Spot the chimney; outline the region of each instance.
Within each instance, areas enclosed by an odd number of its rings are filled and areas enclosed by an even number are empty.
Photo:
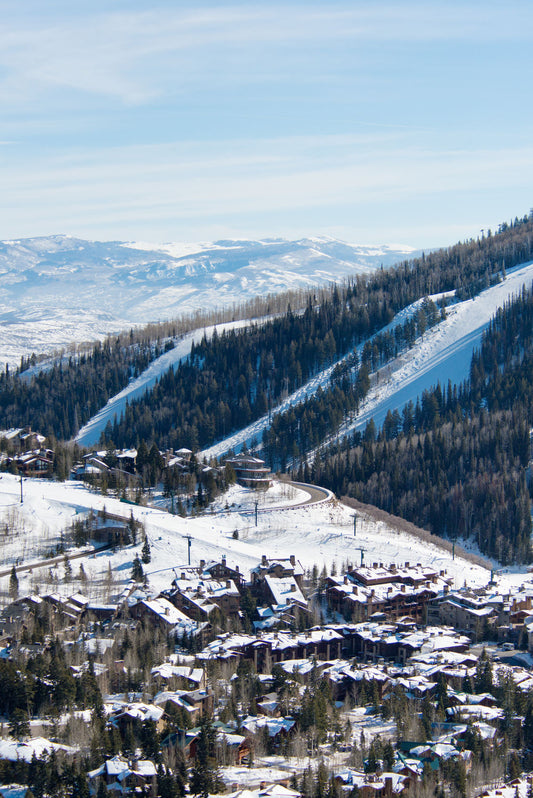
[[[203,569],[205,566],[205,560],[203,559],[201,559],[199,565],[200,569]]]
[[[352,593],[356,595],[358,594],[358,590],[357,586],[354,585],[352,589]]]
[[[376,562],[374,562],[372,567],[375,569],[377,569],[378,565],[378,563]]]
[[[295,566],[296,564],[295,555],[291,554],[290,557],[290,562],[292,566]]]
[[[296,592],[296,585],[293,583],[291,583],[291,592]]]
[[[236,565],[235,568],[236,572],[239,573],[239,565]]]
[[[262,555],[261,564],[263,566],[267,566],[267,557],[266,555]]]
[[[182,572],[181,575],[181,579],[184,580],[186,579],[186,575],[185,572]]]
[[[230,590],[229,589],[231,588],[231,582],[230,580],[226,580],[226,589]]]
[[[408,568],[410,567],[410,565],[409,561],[406,561],[405,563],[405,567]]]
[[[222,555],[221,561],[223,566],[226,566],[226,556],[224,555]]]
[[[400,588],[402,593],[405,593],[405,584],[401,584]]]
[[[343,581],[344,584],[347,585],[349,581],[347,576],[345,574]]]

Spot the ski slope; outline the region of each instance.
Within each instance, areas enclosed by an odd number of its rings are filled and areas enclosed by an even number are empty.
[[[401,409],[409,401],[415,402],[422,392],[439,382],[445,386],[450,379],[453,384],[458,384],[468,377],[472,352],[479,346],[483,332],[498,309],[533,281],[533,261],[508,272],[504,281],[486,290],[475,298],[453,304],[447,308],[447,318],[426,332],[414,347],[373,375],[371,389],[355,418],[343,426],[341,433],[345,434],[355,429],[363,429],[372,417],[379,427],[389,410]],[[83,446],[92,446],[97,443],[107,423],[119,418],[127,403],[147,393],[164,372],[177,364],[190,353],[192,343],[201,340],[204,334],[210,339],[215,328],[211,327],[188,334],[176,343],[176,347],[150,364],[146,371],[114,397],[81,429],[76,439]],[[334,364],[321,372],[285,399],[267,415],[204,450],[201,454],[209,458],[222,456],[230,449],[238,452],[246,441],[247,446],[261,443],[263,431],[269,426],[272,414],[282,412],[299,403],[328,385]],[[401,311],[385,329],[392,329],[417,311],[422,299]],[[225,329],[238,329],[248,325],[246,320],[216,326],[219,332]],[[357,348],[360,355],[365,342]]]
[[[355,429],[361,431],[372,418],[378,427],[382,424],[388,411],[401,410],[408,401],[415,401],[423,392],[439,382],[446,386],[449,380],[454,384],[459,384],[468,377],[472,354],[479,345],[484,331],[497,310],[513,297],[518,295],[525,284],[529,288],[533,280],[533,261],[508,272],[505,281],[486,290],[473,299],[455,303],[447,308],[447,318],[426,332],[414,347],[372,376],[372,386],[359,411],[353,420],[343,425],[340,434],[346,434]],[[270,422],[269,416],[264,416],[244,429],[204,450],[202,454],[208,457],[221,457],[229,448],[238,451],[246,441],[248,447],[254,440],[260,444],[263,432]],[[315,393],[319,386],[325,387],[328,383],[333,366],[319,374],[274,409],[273,413],[282,412]],[[419,303],[415,303],[399,313],[389,327],[402,322],[416,311]],[[362,352],[363,344],[357,350]]]
[[[236,321],[198,329],[184,336],[176,342],[175,347],[162,355],[151,363],[144,372],[134,379],[121,391],[109,400],[104,407],[81,428],[76,437],[76,441],[81,445],[88,447],[94,446],[98,441],[108,422],[114,423],[115,418],[120,421],[120,416],[124,411],[127,403],[139,398],[152,389],[157,381],[168,369],[176,367],[179,363],[189,355],[193,344],[198,344],[205,336],[209,340],[216,328],[218,333],[229,330],[242,328],[247,325],[249,321]]]

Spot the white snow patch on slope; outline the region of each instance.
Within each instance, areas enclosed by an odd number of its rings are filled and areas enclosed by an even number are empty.
[[[336,563],[338,571],[347,558],[356,564],[360,561],[360,546],[364,549],[365,562],[420,562],[448,572],[459,587],[467,578],[472,585],[485,585],[491,576],[488,571],[458,557],[453,560],[450,553],[393,529],[362,514],[358,514],[357,537],[353,536],[353,510],[339,503],[268,510],[266,497],[256,524],[253,510],[224,511],[225,499],[220,500],[217,513],[193,518],[182,518],[153,508],[125,505],[115,498],[92,493],[80,483],[26,479],[24,483],[24,502],[20,509],[25,519],[26,535],[36,537],[42,530],[68,526],[82,511],[103,509],[128,519],[131,511],[138,520],[145,524],[151,549],[151,563],[145,567],[150,585],[156,592],[169,587],[175,571],[187,563],[187,535],[192,535],[191,560],[193,565],[225,555],[230,566],[237,564],[245,574],[260,561],[265,552],[271,557],[287,557],[294,553],[305,568]],[[94,590],[110,565],[116,579],[122,584],[128,582],[134,557],[143,544],[141,539],[138,544],[121,550],[100,552],[73,563],[74,573],[82,562],[88,578],[87,591]],[[9,508],[19,503],[20,489],[18,477],[6,474],[0,480],[0,526],[8,518]],[[17,537],[20,553],[10,552],[10,559],[32,561],[31,551],[21,536]],[[21,572],[19,578],[21,595],[38,575]],[[235,488],[228,498],[236,504],[246,504],[246,490],[239,494]],[[300,497],[296,491],[282,501],[298,501]],[[70,587],[66,585],[60,589],[67,593]],[[514,580],[526,578],[516,573]],[[60,563],[56,570],[61,575],[62,567]],[[4,577],[6,590],[9,576]],[[237,529],[238,540],[232,536]]]

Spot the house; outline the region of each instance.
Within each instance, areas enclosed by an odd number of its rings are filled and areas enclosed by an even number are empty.
[[[426,622],[428,609],[428,605],[440,595],[449,592],[449,580],[445,571],[439,571],[420,564],[412,565],[407,561],[403,566],[392,563],[388,566],[374,561],[374,564],[352,569],[343,577],[328,577],[326,592],[329,607],[346,618],[358,621],[379,617],[375,614],[384,615],[386,620],[395,621],[407,617],[412,624]]]
[[[186,615],[198,621],[208,621],[214,610],[218,608],[223,618],[238,618],[240,610],[240,592],[235,582],[231,579],[218,580],[210,577],[209,573],[198,576],[197,569],[189,568],[183,568],[173,581],[171,590],[164,592],[169,601]]]
[[[217,757],[219,761],[238,766],[250,764],[252,760],[253,750],[252,738],[237,734],[233,731],[224,731],[218,730],[216,738]]]
[[[160,597],[153,599],[143,599],[139,601],[130,608],[131,617],[139,619],[145,618],[160,629],[167,634],[174,633],[181,629],[189,631],[197,626],[192,619],[182,612],[172,603],[166,598]]]
[[[138,789],[143,792],[147,789],[151,791],[156,790],[157,778],[157,772],[155,764],[150,760],[141,760],[129,761],[119,756],[115,756],[103,763],[100,767],[87,773],[90,793],[94,795],[98,794],[98,789],[101,782],[105,785],[107,793],[119,796],[133,793]]]
[[[248,455],[240,455],[235,457],[226,459],[225,463],[234,469],[237,481],[241,486],[261,490],[266,490],[270,487],[272,480],[272,476],[270,470],[266,465],[264,460]]]
[[[167,691],[163,691],[157,694],[154,698],[154,705],[165,708],[170,712],[170,706],[183,710],[194,725],[202,716],[212,714],[214,705],[214,695],[205,689],[199,689],[190,691],[183,690]]]
[[[221,581],[232,580],[240,591],[243,588],[245,580],[244,575],[240,572],[238,564],[233,568],[227,565],[226,556],[222,555],[220,562],[214,561],[207,563],[204,560],[200,560],[199,569],[202,575],[217,581]]]
[[[16,456],[9,461],[14,464],[21,475],[27,477],[49,477],[52,475],[54,462],[54,452],[50,449],[39,449],[25,452]]]
[[[477,601],[472,598],[457,595],[440,603],[439,610],[440,622],[453,627],[458,631],[463,632],[476,641],[485,637],[487,627],[495,627],[497,616],[496,610],[482,601]]]
[[[357,788],[357,795],[361,798],[390,798],[394,795],[399,795],[409,788],[413,780],[407,776],[394,772],[389,773],[371,774],[362,773],[351,768],[345,768],[338,773],[335,777],[335,781],[347,791],[351,792]]]
[[[158,681],[167,682],[171,681],[176,683],[178,687],[191,690],[200,689],[205,689],[207,685],[205,669],[197,668],[187,665],[174,664],[170,662],[166,662],[158,666],[152,668],[151,675]]]
[[[303,585],[304,569],[300,562],[296,560],[296,556],[291,554],[289,558],[269,558],[263,554],[260,563],[251,570],[251,588],[252,592],[261,602],[268,601],[271,596],[270,589],[265,583],[265,577],[270,577],[279,579],[292,577],[301,592]]]
[[[141,702],[115,702],[112,706],[109,715],[109,721],[123,732],[130,725],[142,725],[145,721],[150,721],[154,722],[158,733],[164,728],[164,712],[163,708],[154,704],[148,704]]]

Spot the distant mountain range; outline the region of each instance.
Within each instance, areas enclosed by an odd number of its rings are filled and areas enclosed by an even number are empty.
[[[113,242],[95,242],[64,236],[51,236],[0,242],[0,362],[18,363],[22,355],[48,352],[66,347],[69,343],[93,340],[134,325],[166,320],[196,311],[220,308],[262,295],[332,283],[356,273],[368,273],[382,265],[388,266],[416,254],[409,247],[357,246],[329,238],[313,238],[294,241],[271,239],[260,241],[221,241],[197,244],[157,244]]]

